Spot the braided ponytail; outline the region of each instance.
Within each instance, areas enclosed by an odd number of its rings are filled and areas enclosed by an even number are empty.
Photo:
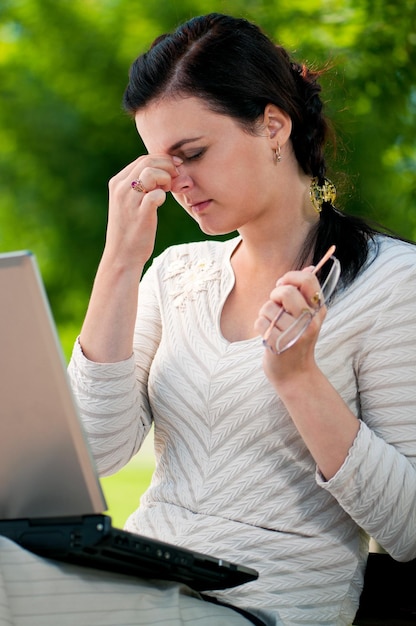
[[[329,132],[329,125],[323,114],[323,103],[320,97],[321,86],[318,82],[319,72],[310,70],[303,64],[291,62],[291,69],[294,77],[300,105],[299,110],[303,112],[299,120],[294,119],[294,127],[291,138],[297,158],[306,173],[318,178],[319,182],[323,182],[326,172],[326,166],[324,154],[324,148]]]
[[[368,250],[367,241],[373,237],[376,231],[360,218],[344,214],[330,202],[324,200],[319,221],[306,240],[300,262],[301,267],[311,255],[315,265],[331,245],[336,245],[336,254],[341,264],[343,285],[349,284],[355,277],[367,259]],[[306,66],[292,61],[291,67],[295,80],[299,101],[299,109],[303,114],[294,121],[294,129],[291,137],[297,159],[302,166],[305,172],[316,178],[321,187],[324,183],[327,169],[325,157],[325,147],[331,130],[323,111],[324,107],[321,97],[321,86],[318,82],[321,72],[309,70]]]

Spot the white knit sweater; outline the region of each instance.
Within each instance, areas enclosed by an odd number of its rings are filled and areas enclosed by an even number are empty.
[[[118,364],[98,364],[87,361],[77,343],[68,369],[100,474],[115,473],[136,453],[154,420],[157,467],[151,486],[126,524],[127,529],[251,566],[260,572],[259,580],[215,595],[222,599],[253,611],[271,625],[350,625],[357,609],[369,534],[398,560],[416,558],[416,247],[382,237],[370,252],[371,262],[348,289],[340,293],[329,308],[316,348],[317,363],[361,423],[359,432],[342,468],[329,482],[324,482],[285,408],[263,373],[261,338],[229,343],[220,333],[220,312],[235,280],[229,259],[239,239],[224,242],[211,241],[171,247],[155,261],[141,283],[133,357]]]

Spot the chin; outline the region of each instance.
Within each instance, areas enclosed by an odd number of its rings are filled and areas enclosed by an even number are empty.
[[[218,236],[227,235],[235,231],[234,229],[232,230],[224,229],[220,229],[202,228],[200,225],[200,230],[205,234],[211,236]]]
[[[212,236],[218,236],[227,235],[232,233],[236,231],[236,227],[229,227],[231,228],[222,227],[219,225],[209,225],[198,220],[196,220],[200,229],[204,234]]]

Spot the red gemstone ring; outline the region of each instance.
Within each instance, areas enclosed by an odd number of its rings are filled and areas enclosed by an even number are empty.
[[[131,182],[131,188],[136,191],[142,193],[147,193],[147,191],[144,187],[143,184],[140,179],[136,179]]]

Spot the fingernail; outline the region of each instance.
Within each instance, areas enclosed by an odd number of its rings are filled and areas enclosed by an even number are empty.
[[[173,161],[175,165],[180,165],[184,162],[183,161],[180,157],[176,156],[173,156]]]

